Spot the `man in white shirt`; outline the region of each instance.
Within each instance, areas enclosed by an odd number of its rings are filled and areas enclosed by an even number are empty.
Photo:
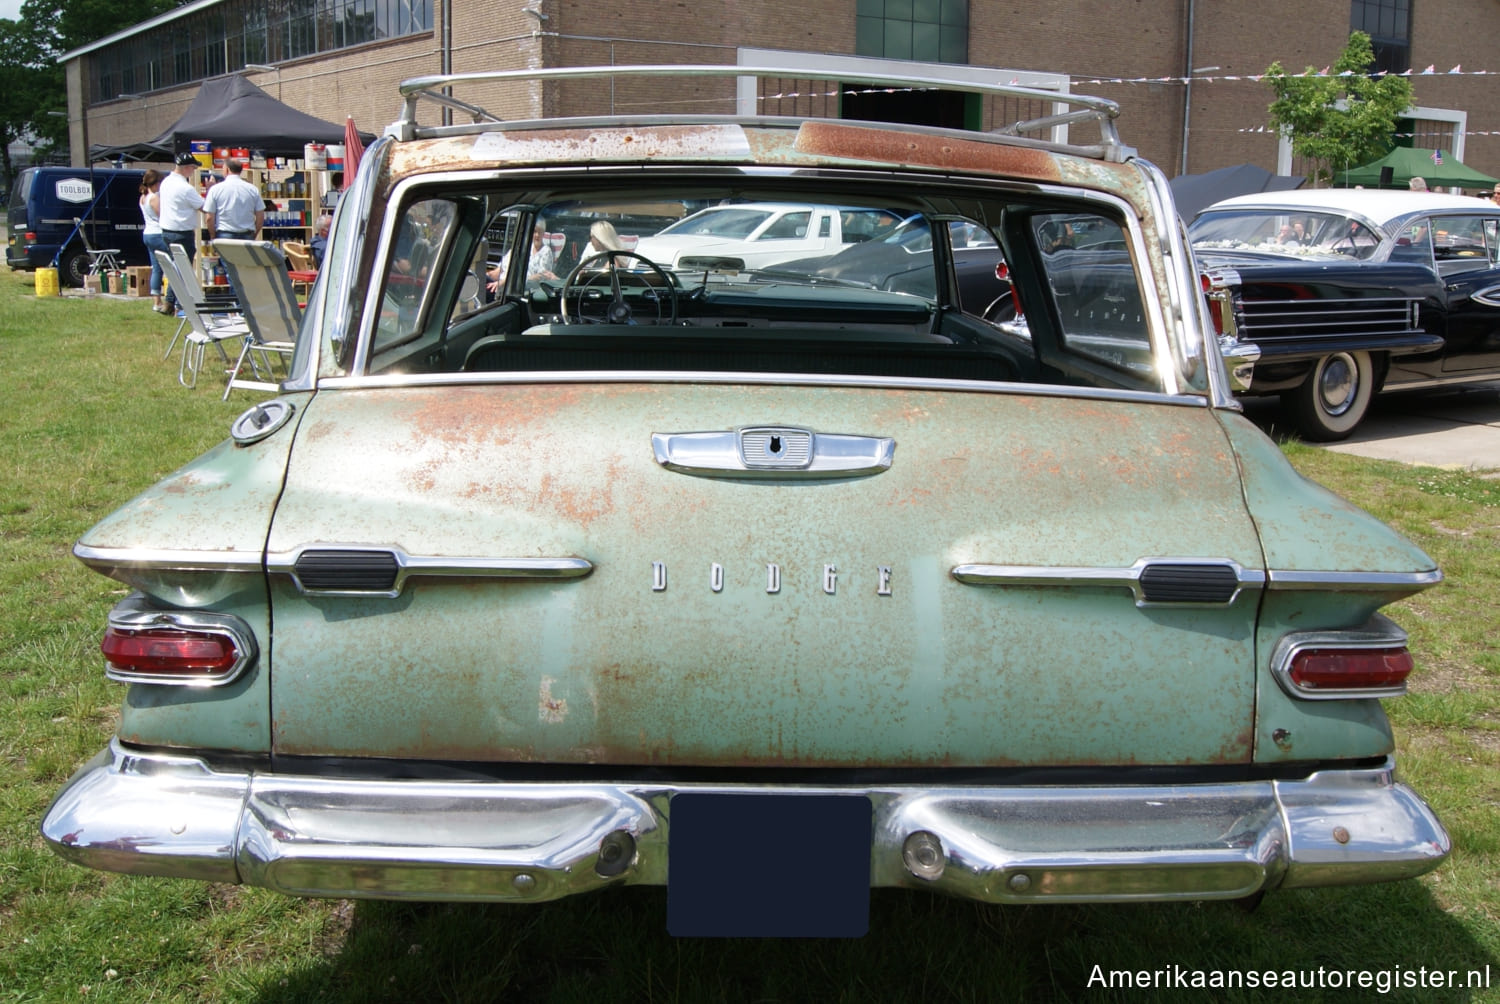
[[[261,230],[264,218],[264,199],[256,188],[242,178],[243,164],[232,161],[227,166],[228,173],[225,179],[210,188],[203,206],[209,229],[215,239],[222,238],[253,240]]]
[[[225,178],[208,189],[203,209],[208,229],[214,240],[223,238],[253,241],[261,230],[264,218],[264,200],[258,189],[242,178],[243,164],[230,160]],[[223,266],[220,262],[215,269],[216,276],[225,275]]]
[[[166,175],[159,190],[159,218],[163,237],[168,245],[179,244],[184,248],[190,261],[195,257],[197,232],[199,224],[198,213],[205,202],[190,180],[199,163],[190,152],[176,155],[174,170]],[[176,291],[169,286],[166,298],[168,314],[175,313],[177,309]]]

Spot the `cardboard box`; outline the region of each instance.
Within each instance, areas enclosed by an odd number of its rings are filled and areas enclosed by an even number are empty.
[[[130,297],[145,297],[150,295],[150,278],[151,270],[150,266],[131,266],[126,269],[127,279],[127,292]]]
[[[108,273],[109,292],[118,295],[123,295],[126,291],[126,274],[122,271],[112,271]]]
[[[93,294],[101,292],[101,277],[97,274],[89,274],[84,276],[83,289],[86,294]]]

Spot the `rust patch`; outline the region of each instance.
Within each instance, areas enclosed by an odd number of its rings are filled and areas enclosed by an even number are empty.
[[[555,511],[586,530],[597,519],[612,514],[616,508],[611,487],[622,478],[622,467],[617,457],[606,464],[606,477],[602,479],[602,486],[591,486],[582,491],[577,491],[547,473],[542,477],[535,495],[537,509],[541,511]]]
[[[590,389],[577,385],[530,385],[502,390],[494,388],[454,388],[452,392],[437,394],[425,393],[414,397],[417,407],[409,416],[418,433],[452,443],[461,443],[480,439],[493,442],[506,442],[513,439],[517,430],[539,423],[546,424],[557,412],[577,407],[580,399]]]
[[[982,172],[1045,181],[1061,181],[1061,172],[1056,158],[1045,151],[997,143],[923,135],[885,129],[854,126],[823,120],[809,120],[801,125],[794,149],[803,154]]]
[[[460,136],[398,144],[392,150],[387,185],[393,185],[406,177],[440,171],[555,164],[580,165],[598,161],[635,162],[646,160],[690,161],[715,160],[744,160],[751,154],[745,130],[736,124],[701,124],[621,128],[496,130],[473,136]]]
[[[544,676],[540,680],[539,699],[539,720],[546,723],[557,724],[564,721],[568,713],[568,707],[566,699],[554,697],[552,693],[552,686],[555,681],[552,677]]]

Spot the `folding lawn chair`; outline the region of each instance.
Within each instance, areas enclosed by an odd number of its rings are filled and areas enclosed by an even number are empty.
[[[184,337],[182,356],[179,368],[179,383],[186,387],[193,388],[201,371],[208,346],[212,345],[218,351],[227,367],[231,363],[222,343],[234,339],[248,341],[250,334],[248,326],[242,321],[234,321],[228,318],[206,318],[190,298],[180,296],[178,301],[181,306],[188,329]],[[153,252],[171,284],[185,290],[185,279],[171,256],[158,250]]]
[[[89,275],[108,274],[121,269],[117,257],[124,252],[120,249],[100,249],[93,247],[81,218],[74,217],[76,231],[84,246],[86,252],[90,257]]]
[[[287,263],[281,251],[270,242],[221,239],[214,244],[231,284],[236,291],[250,334],[230,374],[224,397],[235,387],[267,391],[277,390],[275,361],[278,356],[286,361],[292,354],[302,319],[302,311],[288,273]],[[240,375],[247,361],[251,367],[254,379],[244,379]]]
[[[171,248],[171,260],[175,266],[175,271],[166,273],[169,285],[180,305],[185,300],[190,299],[207,325],[220,322],[225,318],[233,318],[234,323],[238,322],[239,305],[233,298],[225,297],[208,298],[203,288],[199,283],[191,260],[182,244],[172,243]],[[178,338],[189,325],[184,306],[184,314],[162,358],[169,357]]]

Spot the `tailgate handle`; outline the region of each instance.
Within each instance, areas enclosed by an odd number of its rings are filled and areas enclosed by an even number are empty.
[[[652,444],[656,462],[667,470],[693,476],[736,479],[819,480],[865,477],[880,474],[892,466],[895,442],[892,438],[822,433],[791,426],[765,425],[710,432],[653,433]]]

